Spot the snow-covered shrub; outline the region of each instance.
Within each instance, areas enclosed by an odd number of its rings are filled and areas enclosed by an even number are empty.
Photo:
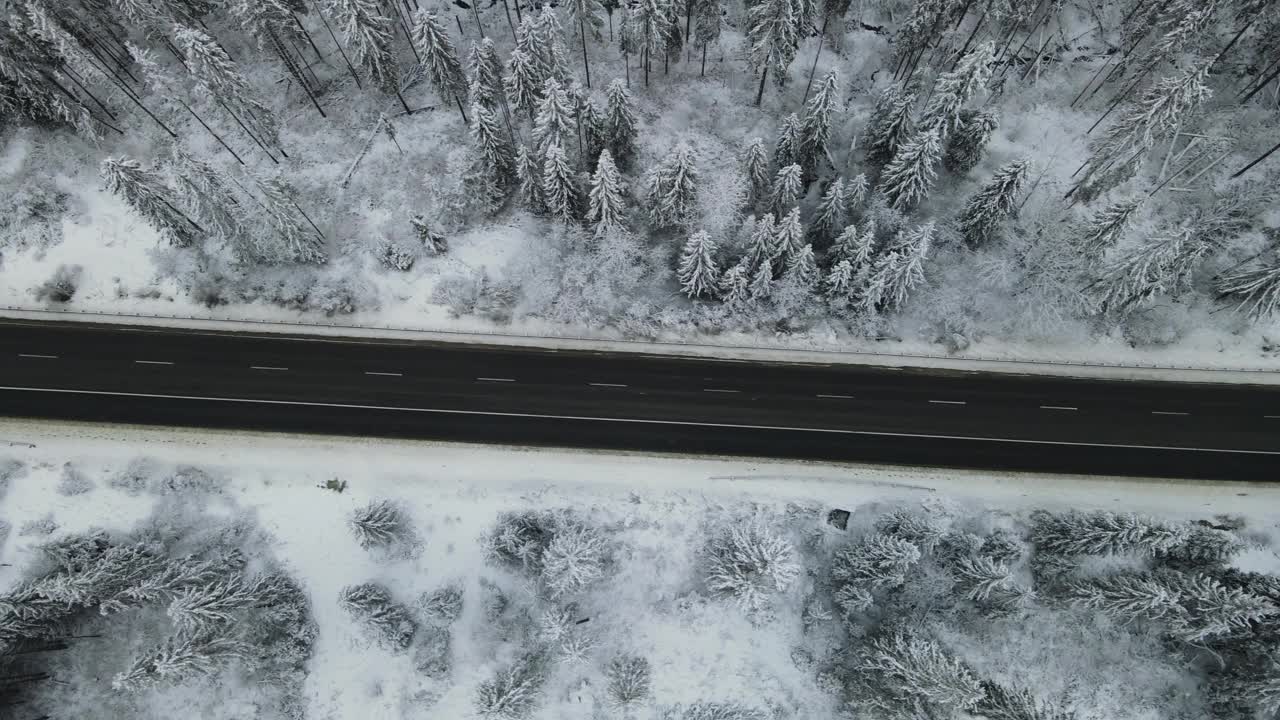
[[[649,661],[645,658],[633,655],[621,655],[611,660],[605,670],[608,681],[607,689],[610,702],[619,707],[626,707],[643,701],[650,693],[650,680],[651,670]]]
[[[63,471],[56,490],[60,495],[71,496],[87,493],[94,489],[95,483],[68,463],[63,465]]]
[[[543,668],[544,659],[536,655],[527,655],[518,659],[478,685],[475,697],[475,708],[481,717],[509,720],[526,717],[533,710],[545,679]]]
[[[536,572],[541,572],[544,554],[554,538],[559,522],[555,514],[545,511],[519,511],[500,514],[495,527],[485,540],[486,555],[493,561],[513,568]]]
[[[378,643],[393,649],[405,649],[409,647],[416,631],[416,626],[406,608],[394,602],[386,588],[374,583],[344,587],[339,596],[339,604],[351,617],[361,623],[370,633]]]
[[[418,609],[431,623],[443,626],[447,626],[456,620],[461,614],[463,607],[463,585],[455,582],[446,585],[434,591],[421,595],[418,604]]]
[[[1195,522],[1190,528],[1185,538],[1180,542],[1165,549],[1156,551],[1157,556],[1162,562],[1182,568],[1209,567],[1226,563],[1231,557],[1244,550],[1245,544],[1231,532]]]
[[[971,708],[985,696],[978,680],[966,666],[932,640],[898,632],[871,640],[856,666],[862,681],[870,692],[859,700],[870,708],[876,708],[891,715],[913,708],[919,713],[931,716],[946,716]]]
[[[362,548],[366,549],[391,546],[403,540],[411,531],[407,518],[402,508],[397,504],[389,500],[377,500],[354,511],[348,521],[348,526]]]
[[[982,539],[979,551],[982,555],[1006,564],[1012,564],[1021,558],[1025,551],[1025,545],[1017,534],[1004,528],[998,528]]]
[[[222,493],[226,484],[225,480],[213,476],[201,469],[193,466],[179,466],[170,474],[163,478],[157,483],[156,490],[159,494]]]
[[[599,531],[576,522],[561,522],[542,556],[542,580],[553,597],[559,597],[577,592],[598,580],[604,575],[607,551],[606,543]]]
[[[665,716],[671,720],[765,720],[769,717],[763,711],[732,703],[704,702],[699,702],[684,706],[678,706]]]
[[[130,495],[137,495],[147,490],[154,476],[158,471],[154,464],[144,459],[134,459],[122,471],[108,479],[107,484],[111,487],[123,491]]]
[[[914,545],[924,553],[931,553],[945,534],[946,529],[941,520],[929,514],[902,509],[896,509],[877,518],[876,529],[883,534],[904,540]]]
[[[376,259],[387,268],[403,272],[411,270],[416,260],[416,255],[412,249],[407,248],[392,240],[384,238],[377,245],[375,255]]]
[[[135,659],[130,667],[114,677],[111,684],[114,689],[133,692],[162,683],[170,684],[177,683],[196,677],[212,675],[228,663],[246,657],[249,648],[245,643],[224,635],[179,633],[151,651]]]
[[[75,296],[83,268],[79,265],[64,265],[58,266],[51,277],[33,291],[37,300],[60,304],[69,302]]]
[[[756,611],[764,609],[773,593],[785,591],[800,573],[801,568],[792,544],[776,531],[756,519],[734,524],[714,537],[707,551],[707,585],[714,592],[732,597],[747,611]]]
[[[57,530],[59,526],[51,513],[40,518],[24,521],[19,528],[19,536],[46,536],[51,534]]]
[[[904,582],[906,574],[921,558],[920,550],[913,544],[903,539],[876,534],[837,552],[834,557],[832,575],[835,580],[867,585],[874,588],[898,586]]]
[[[41,183],[22,182],[10,183],[8,192],[0,200],[0,249],[23,250],[27,248],[44,248],[61,241],[63,233],[62,226],[62,217],[68,210],[70,194]]]
[[[1139,551],[1151,554],[1162,552],[1183,542],[1190,532],[1186,526],[1169,524],[1155,519],[1136,515],[1099,511],[1088,513],[1072,512],[1060,514],[1038,511],[1032,516],[1032,541],[1039,552],[1063,555],[1089,554],[1104,555]]]

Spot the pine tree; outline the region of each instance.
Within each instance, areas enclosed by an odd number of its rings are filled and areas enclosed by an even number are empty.
[[[722,16],[723,12],[720,0],[693,0],[691,10],[694,20],[694,37],[697,43],[702,49],[702,60],[701,75],[705,75],[706,54],[708,45],[719,40],[724,22]]]
[[[628,30],[640,54],[645,76],[645,85],[648,86],[648,77],[652,55],[665,53],[668,22],[666,0],[637,0],[630,5],[628,24]]]
[[[965,55],[959,62],[954,70],[943,74],[938,78],[928,102],[922,114],[921,130],[937,130],[940,140],[946,140],[960,125],[962,120],[961,111],[964,105],[978,89],[986,84],[991,75],[991,67],[995,53],[995,43],[991,40]]]
[[[969,172],[979,163],[992,134],[998,126],[998,116],[994,110],[978,110],[962,109],[959,114],[958,126],[948,138],[943,163],[948,171],[961,175]]]
[[[1094,555],[1108,555],[1136,551],[1156,553],[1175,546],[1187,536],[1186,527],[1166,524],[1157,520],[1136,515],[1097,511],[1090,513],[1075,512],[1056,514],[1040,511],[1032,515],[1032,541],[1040,552],[1068,556],[1081,554]]]
[[[648,174],[646,196],[652,221],[657,226],[662,227],[685,224],[694,217],[698,196],[698,172],[694,161],[692,148],[682,143],[665,161]]]
[[[820,276],[815,254],[811,244],[806,243],[788,257],[784,279],[794,287],[810,291],[814,290],[818,284]]]
[[[765,259],[759,266],[749,284],[749,292],[751,300],[757,302],[762,302],[770,298],[773,292],[773,268],[770,260]]]
[[[799,160],[802,138],[802,126],[797,114],[791,113],[783,119],[776,138],[773,161],[777,167],[784,167],[794,164]]]
[[[482,163],[483,168],[499,189],[504,191],[517,181],[515,150],[508,137],[502,133],[496,116],[477,100],[472,106],[470,133],[474,147]]]
[[[810,100],[801,126],[798,159],[807,176],[813,176],[822,158],[826,156],[827,146],[831,131],[832,113],[838,101],[838,90],[837,73],[832,69],[823,79],[814,97]]]
[[[510,720],[524,717],[533,709],[539,691],[545,680],[541,659],[537,656],[529,655],[518,659],[508,666],[496,672],[493,677],[479,683],[476,690],[475,705],[478,713],[482,718]]]
[[[345,43],[351,52],[351,59],[354,64],[363,68],[382,91],[389,94],[400,90],[399,74],[392,46],[393,37],[392,20],[385,15],[377,0],[328,0],[322,10],[342,28]]]
[[[505,69],[492,40],[486,37],[473,46],[468,56],[468,67],[470,75],[473,100],[479,102],[490,110],[496,110],[502,105],[505,95],[503,80]]]
[[[143,169],[137,161],[125,158],[108,158],[102,162],[100,172],[108,191],[117,195],[148,222],[159,234],[171,244],[180,247],[190,247],[205,231],[171,203],[158,175]]]
[[[847,201],[847,206],[850,217],[860,213],[860,207],[868,195],[869,187],[867,176],[863,173],[860,173],[847,182],[845,190]]]
[[[904,210],[913,206],[927,195],[936,177],[936,165],[941,156],[938,130],[923,130],[901,145],[891,162],[886,166],[880,182],[881,190],[894,209]]]
[[[750,299],[751,274],[748,261],[744,258],[725,272],[721,277],[719,287],[719,295],[726,305],[732,308],[737,308],[746,304]]]
[[[542,187],[548,212],[566,224],[571,224],[578,218],[578,192],[576,175],[570,167],[562,147],[556,143],[546,148]]]
[[[856,290],[854,282],[855,268],[848,259],[840,259],[830,270],[823,281],[823,291],[827,298],[834,301],[848,301]]]
[[[1228,635],[1236,631],[1249,629],[1253,624],[1266,618],[1272,618],[1280,614],[1280,607],[1263,597],[1240,588],[1228,587],[1208,575],[1198,574],[1190,576],[1180,576],[1184,581],[1176,588],[1179,592],[1181,612],[1174,623],[1174,632],[1183,642],[1200,643],[1209,639]]]
[[[458,105],[461,113],[461,96],[466,92],[466,80],[457,51],[446,31],[435,14],[419,8],[414,14],[411,39],[421,59],[421,63],[437,93],[442,97],[452,97]],[[467,117],[462,113],[465,122]]]
[[[1012,575],[1008,566],[987,556],[981,556],[974,558],[970,557],[960,558],[950,570],[956,580],[958,588],[969,600],[977,602],[987,601],[992,595],[1012,586]]]
[[[910,77],[925,49],[935,38],[944,16],[954,4],[944,0],[917,0],[906,18],[899,27],[893,38],[895,68],[894,77],[903,76]]]
[[[1264,266],[1251,267],[1247,265],[1223,274],[1216,286],[1217,291],[1221,297],[1229,297],[1239,301],[1238,309],[1246,311],[1251,318],[1260,319],[1273,315],[1280,309],[1280,263],[1270,267]]]
[[[904,583],[906,574],[922,557],[917,547],[902,539],[877,534],[849,547],[836,552],[833,562],[832,575],[836,581],[878,588],[896,587]]]
[[[540,165],[536,162],[526,146],[522,144],[517,148],[516,163],[516,171],[519,182],[522,202],[529,211],[539,214],[547,212],[546,198],[543,188],[543,179]]]
[[[134,660],[129,669],[116,675],[111,682],[115,690],[136,691],[163,683],[178,683],[191,678],[211,675],[233,660],[249,657],[249,648],[246,644],[228,637],[205,634],[179,633],[152,651]]]
[[[798,0],[761,0],[748,8],[748,19],[747,36],[751,44],[749,54],[753,71],[761,73],[755,104],[760,105],[768,72],[773,71],[776,82],[781,82],[796,53],[800,40],[800,25],[809,21],[804,15],[803,3]]]
[[[605,540],[598,531],[576,522],[563,524],[558,528],[543,554],[541,572],[542,580],[553,599],[578,592],[603,577],[607,558],[607,550]]]
[[[591,27],[591,33],[598,41],[601,36],[600,29],[604,23],[597,10],[600,5],[599,0],[570,0],[568,7],[570,22],[578,27],[581,42],[586,86],[591,88],[589,63],[587,57],[587,28]]]
[[[782,168],[778,171],[773,183],[770,202],[772,208],[779,215],[787,212],[797,204],[802,188],[802,167],[796,163]]]
[[[281,591],[281,576],[264,576],[248,580],[239,575],[199,586],[187,588],[177,593],[167,609],[167,613],[179,631],[194,634],[215,634],[223,627],[230,626],[242,611],[252,607],[260,607],[271,604],[279,598]]]
[[[763,139],[757,137],[750,142],[743,156],[743,165],[744,171],[750,185],[750,203],[758,203],[770,194],[771,188],[771,180],[769,170],[769,163],[765,148]]]
[[[899,632],[889,636],[873,639],[856,669],[873,677],[875,686],[893,706],[908,707],[918,703],[938,710],[928,714],[949,715],[972,707],[985,697],[980,683],[960,661],[945,651],[935,642]]]
[[[876,519],[875,528],[881,533],[908,541],[926,553],[932,553],[945,535],[946,529],[943,523],[933,514],[917,512],[902,508],[884,514]]]
[[[650,694],[651,678],[651,667],[649,662],[640,656],[622,655],[611,660],[605,670],[608,683],[606,688],[611,704],[617,707],[625,707],[633,705],[643,700]]]
[[[588,221],[595,224],[595,236],[599,237],[621,226],[625,205],[621,178],[613,161],[610,151],[606,148],[601,151],[595,174],[593,175],[589,197]]]
[[[508,72],[505,78],[505,90],[514,111],[524,113],[532,117],[541,99],[540,95],[542,86],[533,58],[518,48],[511,53],[508,64]]]
[[[328,260],[324,250],[324,238],[312,225],[296,202],[297,191],[285,181],[279,178],[259,178],[256,183],[261,195],[267,222],[281,245],[275,261],[287,261],[322,264]]]
[[[869,312],[877,308],[890,310],[900,307],[906,300],[912,290],[924,282],[923,264],[931,248],[934,229],[932,222],[919,226],[911,232],[901,231],[892,247],[878,259],[871,270],[862,298],[863,308]]]
[[[1148,574],[1115,574],[1072,583],[1067,588],[1068,597],[1077,606],[1100,611],[1123,623],[1139,620],[1157,620],[1176,615],[1180,612],[1179,595],[1158,578]]]
[[[407,609],[403,606],[395,603],[387,589],[374,583],[343,587],[339,595],[339,606],[371,632],[377,642],[393,650],[407,649],[411,644],[417,628]]]
[[[584,95],[579,101],[576,118],[578,127],[583,139],[585,158],[589,161],[588,170],[594,172],[600,153],[608,147],[607,131],[603,114],[595,102]]]
[[[207,34],[191,28],[180,28],[173,34],[174,43],[183,50],[187,66],[197,84],[200,91],[216,99],[244,125],[261,143],[279,146],[279,121],[269,109],[255,98],[249,84],[220,45]]]
[[[1027,176],[1029,165],[1025,159],[1018,159],[997,170],[988,183],[968,201],[959,221],[961,231],[970,247],[978,247],[989,241],[1001,220],[1016,213],[1017,208],[1016,201]]]
[[[845,195],[845,184],[843,178],[838,177],[828,187],[821,200],[817,209],[817,214],[811,226],[811,236],[820,241],[828,241],[832,239],[836,232],[845,227],[847,222],[847,199]]]
[[[689,237],[684,247],[679,263],[677,275],[684,293],[692,299],[715,297],[719,282],[719,270],[713,258],[716,248],[715,244],[705,231],[698,231]]]
[[[778,259],[781,255],[781,250],[777,243],[778,235],[778,228],[773,213],[767,213],[756,222],[753,233],[749,239],[747,256],[743,259],[747,262],[748,272],[753,272],[762,265]]]
[[[713,538],[707,551],[708,570],[706,584],[713,592],[734,598],[746,611],[754,612],[766,609],[770,595],[786,590],[800,575],[801,569],[795,550],[785,537],[756,519],[734,524]]]
[[[607,145],[615,161],[621,169],[628,169],[636,154],[637,127],[630,94],[622,81],[614,79],[607,88],[607,105],[604,123]]]
[[[1107,250],[1115,246],[1131,224],[1134,214],[1141,204],[1141,198],[1132,198],[1110,204],[1093,215],[1087,223],[1082,243],[1082,250],[1092,262],[1100,261]]]
[[[879,95],[864,132],[867,161],[877,165],[883,165],[895,157],[899,147],[915,133],[911,112],[917,98],[913,92],[909,92],[900,84],[895,83],[884,89]]]
[[[569,74],[566,50],[562,40],[564,33],[552,5],[544,3],[534,25],[531,37],[533,41],[532,45],[541,66],[543,79],[554,78],[563,83],[568,82]]]
[[[574,132],[573,112],[569,99],[559,82],[553,78],[548,78],[543,86],[542,99],[538,106],[532,137],[536,151],[541,155],[546,155],[550,146],[555,145],[564,148],[566,141]]]
[[[874,250],[875,240],[875,229],[873,223],[868,222],[864,232],[859,233],[856,224],[850,224],[842,231],[833,244],[832,249],[834,257],[841,261],[848,261],[856,272],[861,272],[869,267]]]
[[[774,257],[789,265],[805,247],[803,226],[801,222],[799,208],[795,206],[778,224],[776,237],[774,244],[776,254]]]
[[[402,508],[396,503],[386,500],[372,502],[354,511],[348,520],[349,527],[361,547],[367,550],[372,548],[390,546],[405,538],[409,531],[407,519]]]
[[[63,92],[54,92],[54,88],[64,86],[59,69],[61,61],[52,54],[48,46],[34,41],[16,25],[23,19],[16,15],[9,18],[0,18],[0,111],[23,115],[35,122],[68,125],[90,138],[99,139],[105,126],[93,115],[85,104]]]
[[[1075,720],[1076,716],[1072,713],[1055,708],[1040,701],[1028,690],[1011,689],[989,681],[983,681],[981,685],[985,696],[975,707],[976,713],[990,720]]]
[[[244,210],[239,199],[219,172],[209,165],[174,146],[169,164],[169,171],[184,209],[198,220],[207,230],[238,246],[243,242],[244,226],[242,220]]]

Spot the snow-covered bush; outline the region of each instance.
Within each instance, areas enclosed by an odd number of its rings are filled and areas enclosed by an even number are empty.
[[[416,631],[416,625],[405,607],[394,602],[388,590],[375,582],[344,587],[339,596],[339,604],[350,616],[364,626],[378,643],[392,649],[405,649],[410,646]]]
[[[392,240],[384,238],[377,245],[375,256],[380,263],[390,269],[405,272],[412,269],[417,256],[414,251]]]
[[[53,303],[67,303],[73,298],[76,292],[83,269],[80,265],[59,265],[51,277],[33,291],[37,300]]]
[[[671,720],[765,720],[769,717],[763,711],[745,706],[731,703],[705,702],[699,702],[684,706],[678,706],[666,715]]]
[[[545,677],[543,666],[545,661],[538,655],[525,655],[478,684],[475,696],[476,711],[481,717],[508,720],[523,718],[530,714],[537,703]]]
[[[714,592],[734,598],[742,608],[750,612],[762,610],[767,606],[771,595],[785,591],[801,572],[801,567],[792,544],[778,532],[757,519],[735,523],[715,536],[707,551],[707,585]]]
[[[500,515],[494,528],[485,540],[486,555],[498,564],[534,572],[541,572],[544,554],[554,538],[560,522],[554,513],[543,511],[506,512]]]
[[[650,695],[651,670],[649,661],[642,657],[631,655],[621,655],[611,660],[605,670],[608,681],[607,689],[610,701],[616,706],[625,707],[640,703]]]
[[[443,626],[447,626],[456,620],[461,614],[463,607],[463,586],[459,583],[450,583],[434,591],[422,595],[418,602],[418,609],[431,623]]]
[[[542,555],[542,579],[553,598],[576,593],[604,576],[604,569],[607,558],[607,548],[605,540],[599,531],[579,523],[561,521]]]
[[[56,490],[60,495],[71,496],[87,493],[94,489],[95,483],[75,468],[69,462],[63,466],[63,471]]]
[[[931,553],[945,535],[946,528],[941,519],[925,512],[918,512],[905,509],[898,509],[877,517],[875,527],[880,533],[907,541],[925,553]]]
[[[411,531],[405,512],[398,504],[389,500],[377,500],[354,511],[348,521],[349,528],[362,548],[367,549],[390,546],[405,539]]]

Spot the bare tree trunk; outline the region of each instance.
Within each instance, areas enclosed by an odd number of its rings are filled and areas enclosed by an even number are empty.
[[[502,0],[506,17],[513,36],[513,42],[518,42],[515,26],[511,18],[510,6],[508,0]]]
[[[761,105],[763,94],[768,73],[768,65],[766,61],[763,67],[754,104],[758,107]]]
[[[580,17],[579,20],[585,75],[586,86],[589,90],[591,87],[590,70],[587,51],[587,47],[585,33],[585,20]]]
[[[203,120],[195,111],[182,100],[175,98],[197,121],[203,127],[218,141],[220,145],[230,153],[242,166],[246,164],[239,155],[232,150],[226,142],[213,130]]]
[[[823,22],[819,36],[819,44],[811,70],[809,74],[808,80],[802,101],[801,106],[802,108],[807,101],[807,97],[810,91],[813,80],[824,43],[826,31],[829,19],[829,13],[824,16]]]
[[[1280,150],[1280,142],[1231,176],[1231,180],[1239,177],[1257,165],[1265,160],[1271,155]]]
[[[705,77],[705,70],[707,51],[707,45],[705,42],[702,46],[702,53],[701,66],[700,77]]]
[[[332,29],[325,18],[323,12],[317,9],[316,11],[342,57],[347,68],[352,77],[355,81],[358,89],[362,89],[362,85],[359,76]]]

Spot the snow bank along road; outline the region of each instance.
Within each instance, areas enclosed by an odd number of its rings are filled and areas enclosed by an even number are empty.
[[[1123,381],[839,365],[784,364],[523,348],[251,334],[14,320],[0,322],[0,413],[16,417],[625,449],[1059,472],[1280,481],[1280,387]]]

